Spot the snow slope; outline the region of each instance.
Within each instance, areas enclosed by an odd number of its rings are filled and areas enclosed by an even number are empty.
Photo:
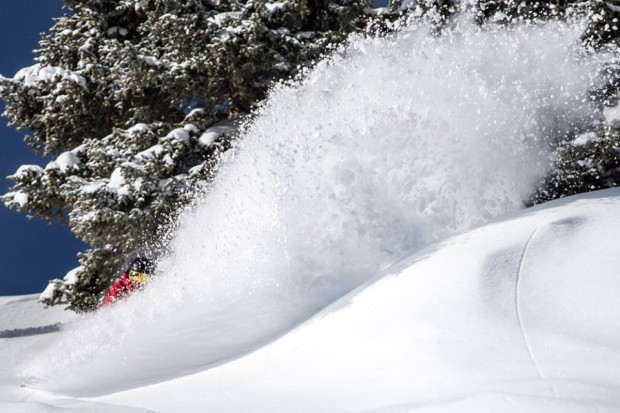
[[[279,340],[237,361],[177,380],[107,396],[96,400],[144,407],[163,412],[176,412],[180,402],[188,411],[257,412],[282,412],[529,411],[561,412],[574,411],[620,411],[620,257],[617,252],[620,229],[620,191],[613,190],[553,203],[554,207],[534,210],[455,236],[390,268],[382,277],[342,299]]]
[[[620,407],[620,289],[618,242],[620,235],[620,190],[609,190],[557,201],[460,234],[407,258],[275,341],[247,355],[200,372],[156,384],[132,388],[94,398],[83,398],[38,390],[36,383],[22,389],[10,371],[3,367],[0,379],[0,407],[9,412],[44,412],[79,406],[90,411],[129,411],[133,408],[159,412],[465,412],[496,411],[558,412],[619,411]],[[7,328],[22,329],[70,321],[65,314],[49,314],[33,306],[33,297],[2,298],[0,356],[3,361],[33,357],[47,336],[63,334],[51,329],[22,337],[7,337]],[[198,342],[194,332],[178,330],[176,340]],[[155,348],[161,358],[172,355],[175,351],[164,342]],[[92,371],[80,380],[97,383],[97,371]],[[48,318],[37,323],[32,317],[43,314]]]

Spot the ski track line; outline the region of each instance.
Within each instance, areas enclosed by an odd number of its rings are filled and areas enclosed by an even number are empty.
[[[508,395],[504,395],[505,400],[511,405],[515,408],[516,411],[521,413],[521,412],[525,413],[524,411],[519,404]]]
[[[525,259],[531,243],[535,235],[538,231],[539,227],[537,226],[532,232],[528,238],[524,246],[519,260],[515,283],[515,301],[517,320],[518,325],[526,347],[530,359],[536,368],[537,374],[541,380],[546,381],[548,380],[543,373],[531,347],[530,341],[524,327],[521,311],[520,300],[520,285]],[[554,385],[550,384],[551,389],[555,397],[559,397]]]

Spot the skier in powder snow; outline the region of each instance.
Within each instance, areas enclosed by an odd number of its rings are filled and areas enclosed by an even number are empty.
[[[134,292],[143,288],[150,280],[154,267],[151,261],[143,257],[136,257],[126,270],[121,278],[109,288],[108,292],[103,302],[103,306],[106,306],[129,295]]]

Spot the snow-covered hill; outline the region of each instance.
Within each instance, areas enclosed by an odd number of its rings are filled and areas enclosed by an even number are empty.
[[[451,237],[404,260],[266,346],[203,371],[155,384],[126,389],[94,398],[85,398],[61,383],[41,383],[41,387],[60,387],[66,391],[46,392],[35,382],[22,387],[11,366],[36,356],[47,341],[64,333],[54,324],[76,322],[65,313],[44,311],[34,305],[34,297],[2,298],[0,316],[0,360],[0,411],[13,412],[90,411],[223,412],[458,412],[502,411],[553,412],[620,411],[620,256],[616,253],[620,234],[620,190],[609,190],[557,201]],[[183,358],[164,337],[144,354],[143,364],[164,357]],[[177,331],[174,339],[201,345],[198,331]],[[83,382],[97,382],[97,370],[79,378]],[[109,354],[111,364],[123,359],[123,353]]]

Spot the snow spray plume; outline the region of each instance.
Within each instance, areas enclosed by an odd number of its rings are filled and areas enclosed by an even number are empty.
[[[230,153],[210,191],[182,216],[167,255],[160,262],[157,279],[144,292],[84,320],[59,336],[40,357],[21,366],[23,375],[40,379],[46,388],[82,394],[121,389],[204,369],[253,350],[303,321],[354,288],[379,275],[400,258],[453,233],[480,224],[521,206],[522,198],[546,169],[548,155],[542,142],[592,121],[595,111],[584,97],[597,72],[597,65],[573,58],[580,30],[576,24],[549,23],[540,26],[501,28],[471,26],[462,20],[439,37],[428,35],[424,28],[406,29],[393,38],[353,38],[346,49],[321,63],[297,83],[276,88],[243,135],[239,147]]]

